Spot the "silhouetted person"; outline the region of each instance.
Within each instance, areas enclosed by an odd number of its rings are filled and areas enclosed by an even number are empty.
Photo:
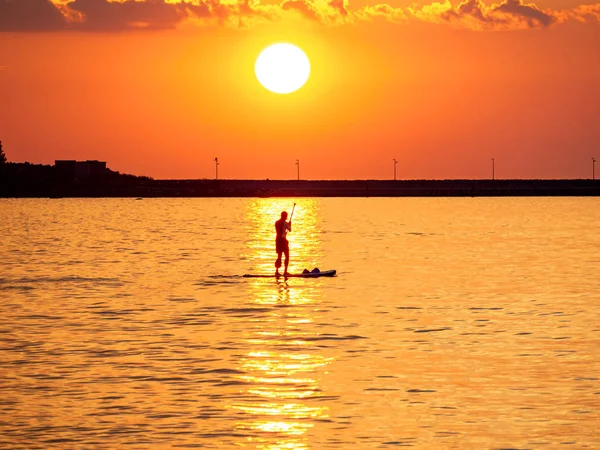
[[[275,262],[276,272],[276,276],[280,276],[279,269],[282,264],[282,253],[285,257],[284,264],[284,276],[289,275],[288,271],[289,257],[289,243],[286,237],[288,231],[292,232],[291,220],[287,223],[288,212],[283,211],[279,220],[275,222],[276,236],[276,245],[277,259]]]

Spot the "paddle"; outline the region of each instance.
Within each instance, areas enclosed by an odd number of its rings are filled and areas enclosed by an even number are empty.
[[[289,219],[288,223],[291,225],[291,223],[293,215],[295,209],[296,203],[294,203],[293,206]],[[286,233],[287,235],[287,230],[284,224],[284,237]]]

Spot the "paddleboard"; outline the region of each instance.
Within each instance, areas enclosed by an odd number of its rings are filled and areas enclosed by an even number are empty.
[[[332,277],[336,275],[336,270],[326,270],[328,271],[323,271],[312,273],[314,272],[294,274],[290,274],[284,277],[283,275],[279,275],[279,277],[290,278],[309,278],[328,277]],[[275,274],[268,275],[264,274],[246,274],[242,277],[253,278],[278,278]]]

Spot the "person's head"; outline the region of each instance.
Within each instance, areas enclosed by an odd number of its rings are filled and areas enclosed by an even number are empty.
[[[289,214],[285,211],[281,212],[281,218],[285,220],[287,219],[288,215]]]

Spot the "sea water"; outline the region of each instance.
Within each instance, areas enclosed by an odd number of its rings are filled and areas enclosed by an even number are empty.
[[[600,201],[596,198],[433,198],[196,199],[0,199],[0,449],[142,448],[355,449],[411,447],[419,449],[600,448]],[[337,269],[336,278],[306,279],[247,279],[241,274],[274,272],[274,224],[283,209],[289,211],[296,201],[290,236],[290,271]]]

